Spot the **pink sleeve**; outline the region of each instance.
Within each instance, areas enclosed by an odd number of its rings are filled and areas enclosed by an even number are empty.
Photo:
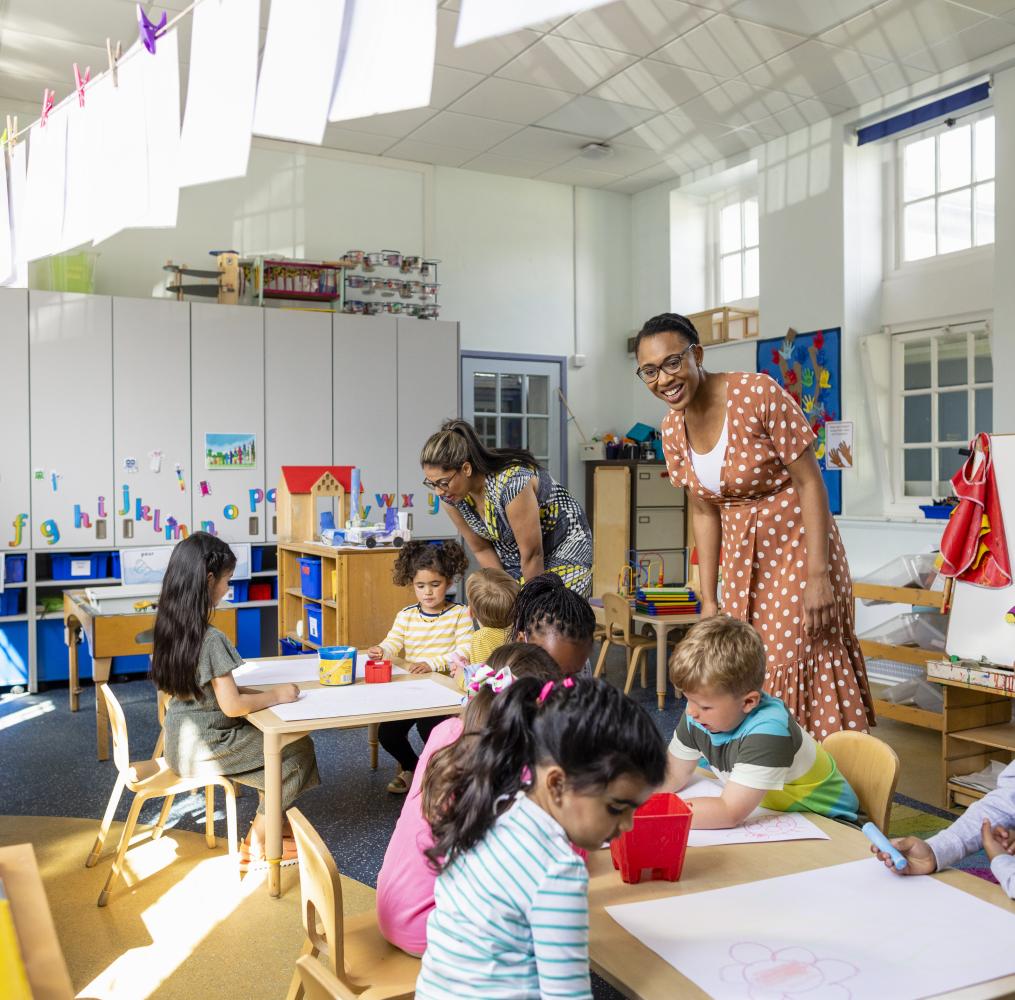
[[[752,389],[751,395],[755,403],[758,418],[781,461],[787,467],[797,460],[817,439],[797,401],[772,378],[761,374]]]

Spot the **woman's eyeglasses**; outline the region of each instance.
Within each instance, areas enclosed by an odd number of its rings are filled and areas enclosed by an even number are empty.
[[[450,476],[437,480],[424,479],[422,485],[430,491],[444,493],[448,491],[450,483],[457,477],[459,469]]]
[[[645,384],[651,384],[657,380],[661,371],[671,375],[679,374],[683,368],[684,358],[692,349],[694,345],[690,345],[684,351],[666,358],[660,366],[646,365],[637,369],[636,374]]]

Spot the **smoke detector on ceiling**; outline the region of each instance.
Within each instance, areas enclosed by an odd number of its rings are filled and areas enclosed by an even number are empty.
[[[582,147],[581,152],[581,156],[588,159],[599,160],[612,156],[613,150],[609,144],[604,142],[591,142]]]

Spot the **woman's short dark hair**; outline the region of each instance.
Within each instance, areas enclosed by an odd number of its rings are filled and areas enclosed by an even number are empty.
[[[685,316],[673,313],[664,313],[653,317],[646,321],[636,337],[635,344],[635,355],[643,340],[649,337],[668,332],[676,333],[682,336],[692,345],[700,344],[700,337],[693,323]]]

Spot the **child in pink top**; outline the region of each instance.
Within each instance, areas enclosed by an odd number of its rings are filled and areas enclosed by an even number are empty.
[[[424,787],[431,760],[436,754],[435,767],[460,766],[472,740],[461,740],[463,733],[476,737],[484,727],[495,695],[517,677],[529,676],[544,680],[559,680],[563,676],[555,661],[540,647],[534,644],[512,643],[500,647],[491,654],[487,667],[478,671],[471,681],[468,705],[462,717],[447,719],[433,730],[422,753],[378,876],[376,903],[380,931],[390,943],[414,956],[421,956],[427,945],[426,922],[434,906],[434,886],[436,875],[424,853],[433,843],[430,827],[424,816]]]

